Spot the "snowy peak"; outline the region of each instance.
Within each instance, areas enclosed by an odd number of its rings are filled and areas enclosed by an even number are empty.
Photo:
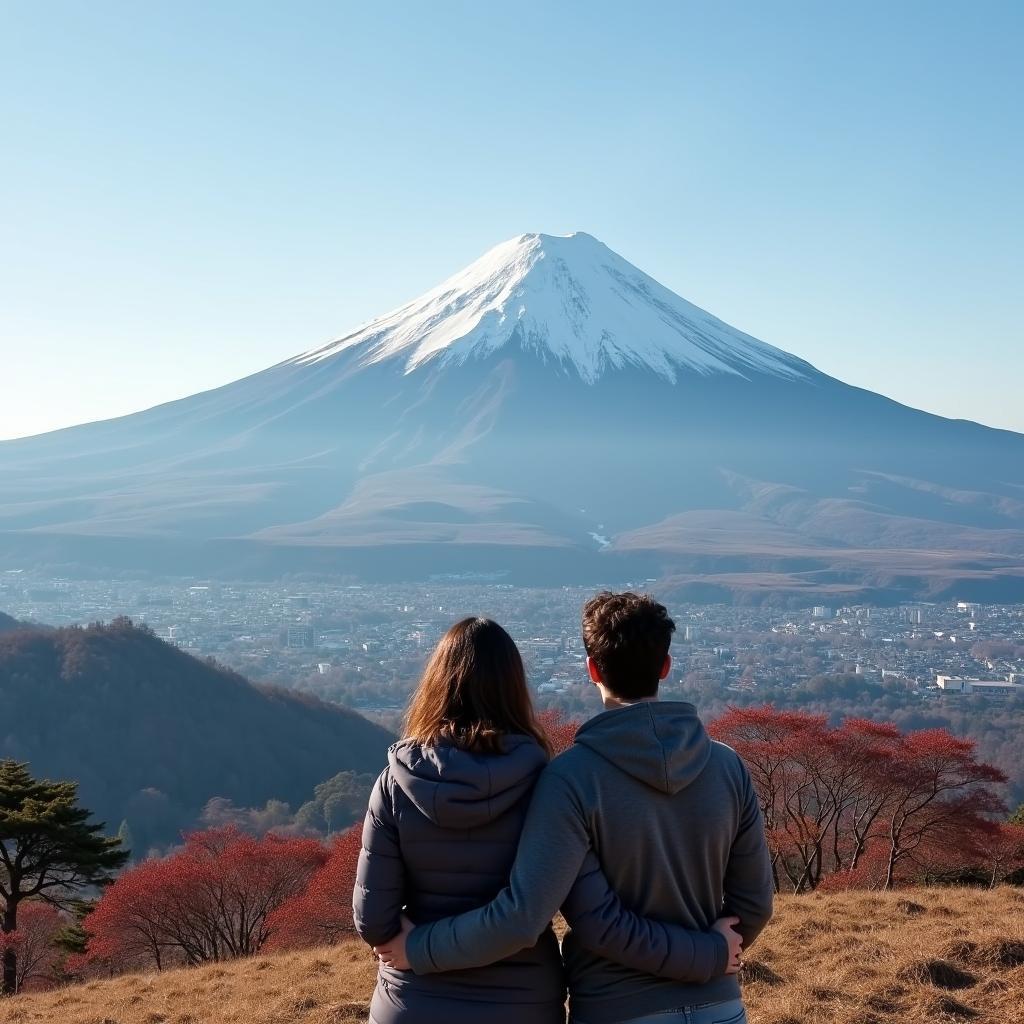
[[[673,382],[682,370],[702,374],[767,375],[792,379],[812,377],[817,372],[807,363],[739,331],[671,292],[592,236],[579,232],[566,236],[525,234],[497,245],[473,263],[417,299],[356,329],[341,339],[297,357],[293,363],[315,364],[344,352],[353,353],[365,364],[399,360],[406,374],[435,359],[462,361],[514,345],[594,383],[604,373],[627,367],[646,368]]]

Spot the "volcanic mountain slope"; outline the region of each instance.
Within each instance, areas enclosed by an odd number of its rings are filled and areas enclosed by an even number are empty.
[[[745,335],[669,291],[593,238],[582,233],[564,237],[524,235],[498,246],[429,293],[333,342],[225,387],[126,417],[0,444],[0,557],[61,565],[135,566],[158,571],[269,573],[295,570],[346,571],[369,578],[414,578],[436,573],[494,572],[538,582],[662,575],[686,593],[784,592],[796,595],[1024,597],[1024,436],[922,413],[829,377],[800,359]]]

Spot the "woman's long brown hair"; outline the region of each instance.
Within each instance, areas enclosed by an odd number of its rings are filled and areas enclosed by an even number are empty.
[[[427,664],[406,716],[405,735],[425,745],[446,742],[475,753],[502,753],[503,737],[510,734],[530,735],[550,754],[548,741],[535,715],[520,654],[513,640],[500,625],[486,618],[466,618],[453,625],[442,638]]]

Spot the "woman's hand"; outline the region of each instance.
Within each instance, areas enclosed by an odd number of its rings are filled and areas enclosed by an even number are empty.
[[[407,937],[414,927],[413,923],[402,914],[400,931],[386,943],[373,947],[379,961],[386,966],[398,970],[410,970],[410,965],[406,957],[406,945]]]
[[[739,973],[742,965],[740,959],[743,940],[741,935],[735,931],[735,926],[740,923],[740,918],[733,916],[719,918],[712,926],[711,931],[717,932],[725,938],[729,948],[729,957],[726,971],[727,975]]]

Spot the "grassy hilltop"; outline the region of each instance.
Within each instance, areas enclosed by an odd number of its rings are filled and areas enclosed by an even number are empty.
[[[744,987],[753,1024],[910,1024],[972,1020],[984,1024],[1024,1024],[1024,892],[1006,887],[995,890],[914,889],[893,893],[856,892],[779,898],[777,916],[751,954]],[[367,948],[353,940],[342,945],[199,968],[126,976],[0,1003],[0,1024],[345,1024],[364,1021],[376,970]]]

